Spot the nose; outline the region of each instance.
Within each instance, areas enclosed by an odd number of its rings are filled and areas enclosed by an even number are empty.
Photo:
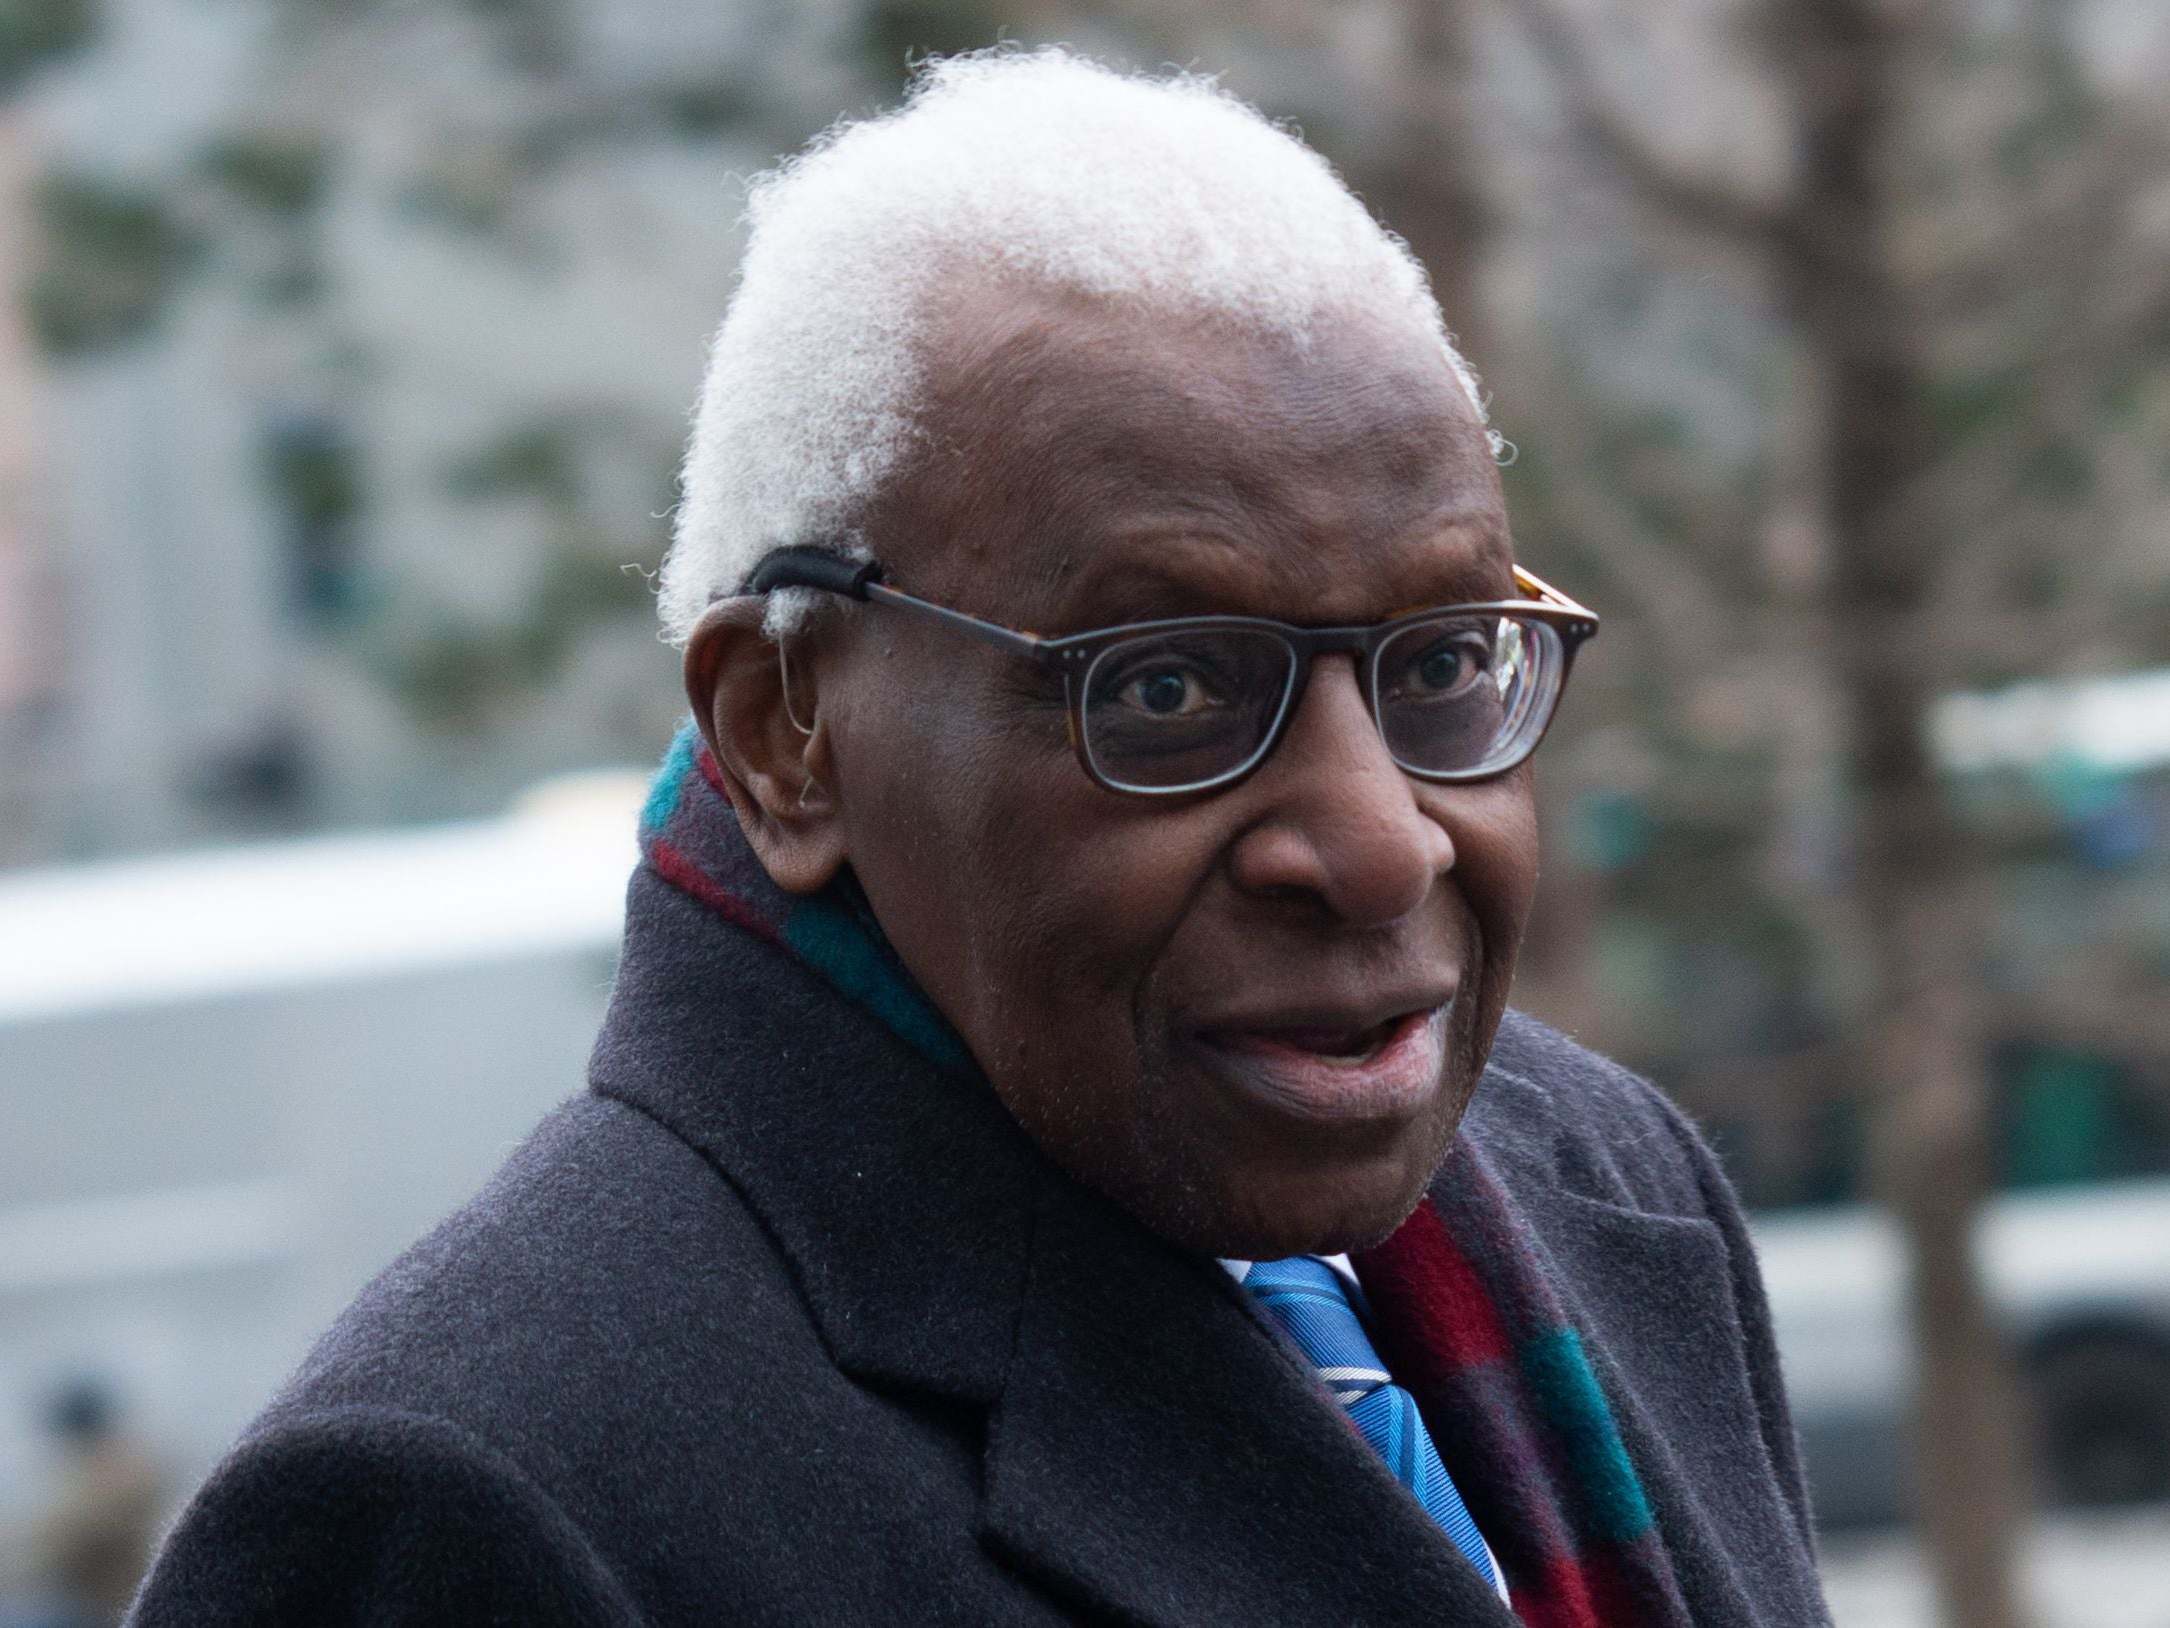
[[[1450,833],[1418,803],[1415,784],[1390,758],[1356,678],[1355,657],[1337,654],[1319,658],[1296,712],[1273,755],[1255,775],[1251,794],[1264,800],[1264,811],[1239,837],[1230,856],[1236,885],[1259,894],[1301,893],[1315,898],[1343,923],[1365,927],[1389,925],[1417,909],[1456,860]]]

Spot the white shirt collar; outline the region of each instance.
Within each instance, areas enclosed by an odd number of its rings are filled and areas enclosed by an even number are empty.
[[[1361,1287],[1346,1253],[1327,1256],[1312,1256],[1308,1258],[1321,1260],[1332,1269],[1352,1288]],[[1224,1259],[1219,1262],[1239,1284],[1245,1281],[1254,1262],[1246,1260]]]

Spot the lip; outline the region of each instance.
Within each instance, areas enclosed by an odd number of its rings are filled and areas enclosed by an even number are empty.
[[[1373,1016],[1305,1012],[1203,1026],[1192,1031],[1192,1048],[1208,1069],[1248,1103],[1275,1116],[1321,1126],[1350,1126],[1409,1118],[1439,1093],[1443,1079],[1450,998]],[[1356,1031],[1384,1026],[1384,1038],[1363,1055],[1335,1055],[1301,1042],[1323,1031]]]

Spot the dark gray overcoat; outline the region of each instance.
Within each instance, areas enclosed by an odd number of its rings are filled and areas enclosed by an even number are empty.
[[[366,1289],[192,1502],[137,1602],[137,1624],[856,1624],[1455,1625],[1504,1628],[1511,1620],[1211,1262],[1183,1255],[1050,1167],[989,1094],[939,1071],[804,969],[644,871],[635,881],[629,946],[587,1092],[547,1119],[483,1192]],[[1802,1482],[1759,1285],[1739,1217],[1706,1152],[1648,1086],[1522,1016],[1509,1015],[1464,1128],[1501,1177],[1516,1218],[1556,1264],[1558,1291],[1597,1363],[1696,1623],[1712,1628],[1823,1624]]]

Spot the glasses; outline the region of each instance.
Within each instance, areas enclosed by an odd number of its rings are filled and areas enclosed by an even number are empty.
[[[1350,652],[1367,705],[1392,760],[1407,774],[1431,782],[1473,782],[1502,774],[1530,756],[1551,721],[1578,647],[1598,631],[1598,616],[1517,566],[1514,583],[1529,599],[1441,606],[1370,626],[1307,628],[1260,618],[1209,615],[1149,621],[1048,638],[999,625],[898,591],[882,581],[883,567],[815,548],[794,546],[769,554],[746,582],[746,593],[804,587],[898,608],[948,625],[1062,674],[1071,742],[1088,777],[1111,792],[1154,797],[1186,795],[1229,786],[1255,770],[1273,751],[1300,703],[1317,656]]]

